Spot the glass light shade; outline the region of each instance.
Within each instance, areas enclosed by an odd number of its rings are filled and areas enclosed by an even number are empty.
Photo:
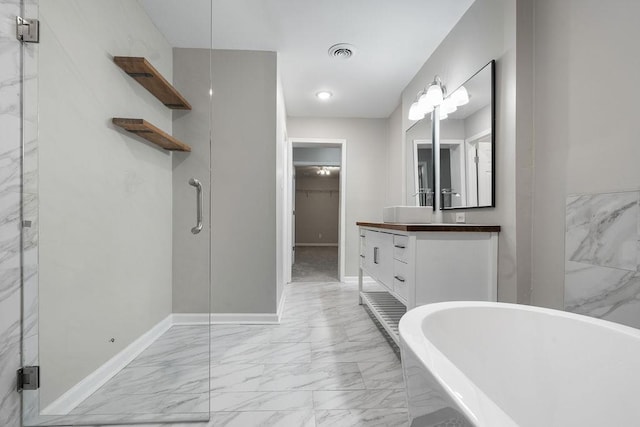
[[[469,103],[469,97],[468,92],[464,86],[462,86],[454,92],[451,96],[452,102],[457,106],[461,106],[466,104]]]
[[[447,100],[446,98],[440,106],[440,110],[446,112],[446,115],[451,114],[457,110],[457,106],[456,105],[453,101],[451,97],[447,98]]]
[[[443,101],[443,92],[441,86],[437,83],[432,83],[427,90],[424,102],[427,106],[432,107],[440,105]]]
[[[409,120],[416,121],[420,120],[424,117],[425,113],[420,107],[418,102],[416,100],[411,106],[409,111],[408,118]]]
[[[439,108],[439,119],[440,121],[444,120],[448,118],[448,113],[444,110],[441,108]]]

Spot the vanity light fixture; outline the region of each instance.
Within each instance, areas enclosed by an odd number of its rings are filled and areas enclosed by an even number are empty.
[[[444,96],[446,92],[446,89],[442,83],[440,77],[436,75],[433,82],[432,82],[427,89],[419,93],[418,98],[411,106],[409,112],[409,120],[419,120],[423,118],[425,114],[432,112],[434,108],[442,104],[444,100]]]
[[[332,97],[332,93],[328,91],[321,91],[316,93],[316,97],[321,100],[323,101],[327,101],[328,100]]]
[[[455,106],[461,106],[466,104],[469,103],[469,95],[467,89],[463,86],[462,86],[456,90],[451,96],[450,98]]]
[[[419,103],[420,102],[426,107],[425,112],[429,108],[435,107],[440,105],[443,101],[444,95],[444,89],[441,80],[439,76],[435,76],[434,81],[431,83],[426,92],[420,99]]]
[[[441,115],[443,111],[446,115],[451,114],[457,110],[457,106],[453,99],[451,97],[447,97],[440,106]]]
[[[410,107],[408,117],[409,120],[416,121],[423,119],[426,113],[426,110],[423,110],[419,104],[419,100],[421,96],[424,92],[424,90],[418,93],[416,97],[416,101],[414,101]]]

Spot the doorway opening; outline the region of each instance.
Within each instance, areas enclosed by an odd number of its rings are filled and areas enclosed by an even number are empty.
[[[344,199],[345,193],[344,140],[299,140],[291,140],[290,189],[290,207],[289,211],[291,252],[290,261],[291,282],[342,282],[344,277]]]

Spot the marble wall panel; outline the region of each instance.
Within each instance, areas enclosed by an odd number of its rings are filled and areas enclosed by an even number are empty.
[[[20,365],[21,301],[20,227],[21,215],[21,69],[21,46],[15,37],[15,17],[20,14],[21,5],[19,0],[3,0],[0,4],[0,425],[7,427],[20,427],[20,395],[15,391],[16,383],[16,371]]]
[[[621,323],[627,325],[640,328],[640,191],[577,195],[568,197],[566,205],[565,266],[565,297],[564,306],[565,310]]]

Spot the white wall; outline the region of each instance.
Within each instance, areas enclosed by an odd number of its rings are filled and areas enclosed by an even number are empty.
[[[637,45],[640,34],[637,17],[640,13],[640,3],[632,0],[618,0],[607,2],[592,0],[567,1],[539,0],[535,2],[535,122],[535,192],[533,200],[533,245],[532,302],[537,305],[559,308],[563,307],[565,214],[566,197],[572,194],[610,192],[640,188],[640,146],[637,142],[640,131],[640,123],[637,119],[637,101],[640,97],[640,88],[637,83],[640,68]],[[606,81],[602,89],[597,89],[597,82]]]
[[[403,110],[407,112],[417,93],[433,80],[435,75],[439,75],[447,87],[454,88],[459,86],[492,59],[496,59],[496,110],[497,118],[496,141],[496,209],[467,210],[466,221],[472,223],[488,223],[500,225],[498,292],[499,300],[525,302],[529,300],[530,282],[519,272],[528,271],[530,256],[517,254],[520,243],[527,247],[530,233],[529,213],[524,205],[516,205],[517,192],[527,195],[531,192],[524,182],[517,189],[516,182],[520,173],[531,173],[525,167],[531,160],[525,156],[517,160],[516,153],[530,151],[530,142],[526,138],[516,139],[517,126],[516,95],[517,77],[516,38],[516,0],[477,0],[455,26],[405,89],[402,96]],[[412,124],[403,113],[403,129],[408,129]],[[453,221],[453,213],[444,213],[443,220],[447,222]],[[407,201],[408,188],[404,188],[404,196]],[[405,176],[413,171],[404,169]]]
[[[289,138],[312,138],[345,139],[347,148],[346,161],[346,174],[342,176],[346,181],[346,244],[345,276],[357,276],[359,236],[356,221],[382,221],[382,209],[385,205],[385,196],[387,185],[387,172],[388,164],[386,155],[388,144],[388,119],[348,119],[304,118],[290,117],[286,120]]]
[[[340,183],[338,174],[332,173],[330,177],[317,175],[306,177],[296,173],[296,182],[295,207],[296,214],[295,235],[296,244],[311,244],[338,245],[339,239],[339,203],[340,199],[339,190]]]
[[[168,80],[172,79],[172,49],[135,0],[85,1],[60,0],[43,2],[40,6],[41,29],[39,90],[40,94],[39,150],[40,216],[40,319],[41,407],[45,406],[165,317],[171,312],[171,241],[172,215],[171,154],[114,127],[110,122],[112,117],[142,117],[170,133],[172,129],[171,112],[112,62],[112,55],[146,56]]]

